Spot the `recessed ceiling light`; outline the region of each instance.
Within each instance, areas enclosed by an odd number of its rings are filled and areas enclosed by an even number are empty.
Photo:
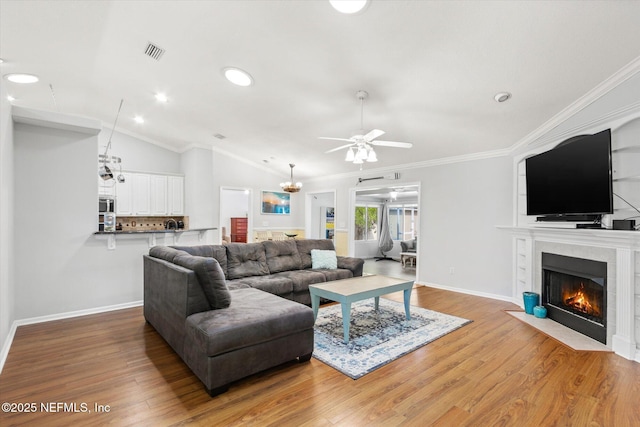
[[[164,103],[167,103],[168,101],[166,94],[162,93],[157,93],[156,92],[155,97],[158,102]]]
[[[135,122],[139,124],[145,123],[144,122],[144,118],[141,116],[135,116],[134,119]]]
[[[39,79],[36,75],[28,74],[16,73],[12,73],[14,74],[6,74],[4,77],[9,81],[16,83],[20,83],[25,84],[30,83],[34,83],[39,81]]]
[[[503,92],[496,94],[494,98],[496,102],[502,103],[510,99],[512,95],[508,92]]]
[[[253,80],[251,76],[245,71],[238,68],[232,67],[228,67],[223,69],[223,73],[226,78],[232,83],[244,87],[253,85]]]
[[[359,12],[363,10],[368,3],[368,0],[329,0],[333,8],[342,13],[347,14],[354,14]]]

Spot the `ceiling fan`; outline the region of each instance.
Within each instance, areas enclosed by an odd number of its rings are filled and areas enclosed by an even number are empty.
[[[385,132],[378,129],[374,129],[364,135],[363,126],[363,111],[364,99],[368,98],[368,93],[363,90],[356,92],[356,96],[361,102],[361,129],[359,133],[349,138],[319,137],[319,139],[335,140],[340,141],[348,141],[349,143],[327,151],[326,154],[347,148],[348,150],[345,160],[350,161],[356,164],[361,164],[365,161],[370,162],[377,162],[377,156],[372,146],[384,146],[400,148],[411,148],[413,144],[406,142],[401,142],[377,140],[378,137],[382,136]]]

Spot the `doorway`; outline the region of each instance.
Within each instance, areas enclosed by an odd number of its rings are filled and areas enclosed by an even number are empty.
[[[382,211],[386,205],[387,211],[384,216],[387,220],[389,233],[393,242],[393,248],[385,253],[386,256],[398,261],[402,260],[401,252],[403,251],[400,242],[414,239],[419,251],[420,239],[417,238],[419,234],[420,200],[420,182],[396,184],[386,183],[378,186],[351,188],[349,198],[349,255],[369,260],[381,255],[378,245],[379,234],[382,230],[380,220]],[[385,266],[391,268],[401,268],[409,273],[412,268],[406,268],[400,263],[393,263],[397,266]],[[416,274],[419,266],[419,262],[412,266]]]
[[[335,190],[326,190],[306,194],[305,205],[305,237],[312,239],[330,239],[335,241],[335,215],[336,195]]]
[[[219,227],[220,231],[219,235],[221,244],[235,242],[245,243],[253,241],[252,200],[252,190],[248,188],[220,187],[220,206]]]

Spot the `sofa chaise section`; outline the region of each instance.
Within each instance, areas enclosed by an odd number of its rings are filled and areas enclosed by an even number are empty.
[[[226,288],[224,276],[216,258],[192,256],[183,251],[170,248],[154,247],[144,258],[144,317],[168,343],[203,383],[211,396],[227,391],[230,383],[260,371],[297,359],[301,362],[309,360],[313,351],[313,332],[314,318],[312,308],[257,289],[245,288],[230,290]],[[189,268],[175,262],[181,263],[193,267]]]

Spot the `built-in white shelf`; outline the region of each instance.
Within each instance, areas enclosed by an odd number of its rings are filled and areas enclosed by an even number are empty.
[[[613,179],[613,182],[622,182],[626,181],[631,182],[636,182],[640,181],[640,175],[633,175],[635,176],[631,176],[616,178]]]
[[[612,151],[613,153],[622,152],[627,152],[640,153],[640,146],[627,146],[629,147],[613,148]]]

